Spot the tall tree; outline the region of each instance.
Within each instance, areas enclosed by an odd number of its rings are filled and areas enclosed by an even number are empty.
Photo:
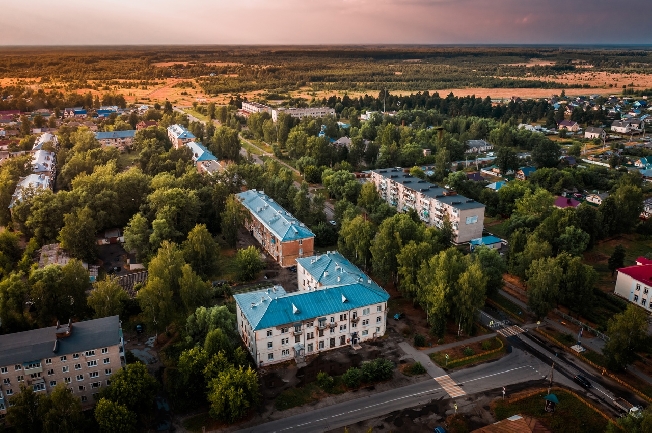
[[[116,432],[127,433],[131,433],[135,432],[136,426],[136,415],[125,406],[105,398],[100,398],[95,408],[94,413],[95,420],[98,424],[100,433],[112,433]]]
[[[469,333],[475,319],[476,311],[484,305],[487,279],[479,262],[472,262],[460,275],[457,282],[457,288],[453,293],[453,303],[455,311],[455,318],[458,323],[458,336],[463,330]]]
[[[125,246],[128,251],[136,253],[136,259],[143,263],[147,258],[150,252],[150,245],[149,240],[151,233],[149,223],[145,217],[141,213],[137,213],[132,217],[124,231]]]
[[[95,318],[99,318],[117,315],[121,315],[124,307],[124,303],[128,301],[129,297],[122,287],[116,281],[109,276],[103,280],[99,281],[94,284],[94,288],[88,296],[88,304],[95,312]]]
[[[146,317],[148,322],[152,324],[157,334],[171,323],[175,307],[173,301],[173,292],[170,288],[161,278],[149,276],[147,283],[137,294],[137,299],[145,317]]]
[[[34,392],[32,387],[21,385],[19,393],[10,399],[11,404],[8,408],[7,413],[7,420],[13,427],[17,433],[28,433],[41,432],[43,429],[43,420],[39,410],[40,403],[43,396]]]
[[[216,274],[217,270],[217,265],[219,254],[219,247],[204,224],[198,224],[189,233],[187,239],[183,242],[182,247],[183,254],[185,261],[191,265],[193,270],[199,275],[204,278],[210,277]]]
[[[254,279],[259,271],[260,271],[264,268],[264,264],[261,258],[260,253],[255,246],[250,246],[248,247],[237,251],[235,260],[238,268],[238,279],[242,281],[250,281]]]
[[[182,268],[185,263],[183,253],[177,244],[165,241],[158,250],[156,256],[150,262],[148,266],[148,278],[156,278],[160,279],[162,284],[174,294],[179,294],[180,285],[179,280],[182,275]]]
[[[232,368],[219,374],[215,379],[211,380],[209,387],[208,399],[211,404],[210,409],[210,415],[215,418],[229,422],[235,421],[246,415],[249,411],[257,402],[259,398],[258,391],[258,379],[255,371],[248,367],[247,369],[242,368]]]
[[[203,281],[200,276],[195,273],[189,264],[185,264],[182,268],[182,275],[179,281],[181,298],[187,312],[190,313],[194,312],[198,307],[209,303],[212,296],[212,288],[210,283]]]
[[[560,285],[562,280],[562,269],[558,262],[553,258],[549,257],[539,259],[532,262],[526,273],[527,277],[528,297],[528,305],[538,318],[543,318],[555,307],[558,299]]]
[[[84,317],[86,309],[86,296],[85,292],[89,285],[89,273],[78,260],[72,260],[62,267],[57,265],[49,265],[43,268],[34,270],[30,276],[29,280],[31,288],[30,296],[37,311],[37,320],[40,326],[48,326],[57,320],[63,322],[74,317]]]
[[[423,238],[424,230],[422,224],[414,222],[408,214],[397,214],[382,222],[373,241],[371,246],[372,264],[375,274],[385,282],[396,276],[398,268],[397,256],[400,252],[401,248],[412,240],[419,241]]]
[[[144,415],[150,412],[153,406],[157,388],[157,383],[155,378],[148,373],[147,368],[144,364],[140,362],[130,364],[114,373],[111,379],[111,386],[102,389],[99,397],[107,399],[125,407],[131,412]]]
[[[85,426],[81,403],[79,398],[73,395],[72,390],[68,388],[65,384],[59,384],[54,389],[47,397],[41,399],[39,410],[40,416],[42,420],[44,433],[58,433],[83,431]]]
[[[346,219],[341,222],[340,232],[338,240],[338,248],[343,255],[357,265],[366,269],[371,257],[370,246],[375,233],[375,227],[371,222],[359,215],[351,219]]]
[[[515,151],[508,147],[504,147],[502,146],[498,148],[496,156],[496,164],[502,174],[504,175],[510,171],[518,169],[519,163],[518,157]]]
[[[29,314],[25,309],[25,302],[29,293],[30,289],[24,278],[24,274],[21,272],[17,273],[12,273],[6,278],[0,281],[0,322],[5,332],[16,332],[29,329],[30,321]]]
[[[237,198],[233,194],[227,198],[224,210],[220,216],[221,218],[221,231],[228,245],[234,248],[236,247],[238,236],[238,232],[243,225],[247,217],[247,213]]]
[[[503,274],[507,272],[506,262],[497,250],[484,246],[480,246],[475,248],[472,256],[473,260],[479,263],[487,280],[486,285],[486,291],[487,295],[496,294],[503,287]]]
[[[624,266],[624,262],[626,251],[622,244],[618,244],[615,248],[614,251],[608,260],[608,266],[611,271],[611,275],[613,276],[616,270]]]
[[[95,237],[96,229],[96,225],[93,213],[88,207],[82,209],[64,216],[64,225],[60,232],[59,237],[62,248],[69,252],[73,257],[90,262],[94,261],[97,254],[97,246]]]
[[[608,321],[607,333],[609,340],[606,344],[603,352],[606,356],[609,367],[617,370],[621,370],[636,359],[636,352],[642,348],[646,340],[647,334],[647,315],[644,310],[634,305],[629,304],[625,312],[616,315]]]

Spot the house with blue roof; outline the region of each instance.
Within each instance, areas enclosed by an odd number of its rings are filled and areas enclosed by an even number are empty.
[[[485,187],[487,188],[496,191],[500,190],[507,182],[503,181],[498,181],[496,182],[490,183],[490,184]]]
[[[245,227],[271,257],[283,267],[295,266],[295,259],[314,255],[314,241],[315,235],[309,228],[262,191],[252,189],[235,195],[251,216],[245,223]]]
[[[313,277],[321,277],[324,284],[319,288],[288,293],[279,285],[262,290],[234,295],[236,303],[237,327],[245,345],[259,366],[293,360],[303,366],[306,357],[324,351],[348,346],[357,349],[362,342],[383,336],[386,331],[388,293],[370,279],[338,253],[329,253],[325,255],[296,260],[300,264],[297,274],[299,279],[304,278],[299,269],[314,273]]]
[[[117,131],[95,132],[95,138],[103,145],[101,146],[116,147],[122,149],[129,147],[133,144],[134,138],[135,138],[136,130],[127,130],[125,131]]]
[[[218,160],[201,142],[187,142],[186,145],[192,152],[192,158],[199,172],[208,174],[212,176],[214,174],[222,170],[223,166]]]
[[[516,173],[515,178],[521,180],[525,180],[530,177],[532,173],[536,171],[536,167],[527,166],[526,167],[522,167],[518,169]]]
[[[470,240],[470,250],[473,251],[476,247],[481,246],[485,246],[492,249],[500,249],[502,245],[503,240],[495,236],[486,236]]]
[[[63,118],[86,118],[88,114],[86,109],[82,107],[76,107],[72,108],[65,108],[63,114]]]
[[[196,137],[182,125],[176,124],[170,126],[167,128],[168,136],[171,142],[175,149],[179,149],[188,143],[195,141]]]

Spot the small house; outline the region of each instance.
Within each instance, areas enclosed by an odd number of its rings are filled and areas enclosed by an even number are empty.
[[[477,247],[482,245],[492,249],[500,249],[503,241],[499,238],[495,236],[487,236],[479,238],[473,239],[470,242],[470,250],[473,251]]]
[[[521,180],[525,180],[531,176],[536,170],[536,168],[534,167],[529,166],[525,167],[520,167],[516,173],[515,178]]]

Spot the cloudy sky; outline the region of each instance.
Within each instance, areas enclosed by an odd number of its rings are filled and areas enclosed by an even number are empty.
[[[108,0],[1,0],[0,25],[0,45],[62,45],[185,44],[449,44],[652,44],[652,11],[649,0],[485,0]]]

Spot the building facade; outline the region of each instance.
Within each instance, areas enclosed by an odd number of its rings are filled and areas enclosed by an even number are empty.
[[[305,361],[305,357],[341,347],[359,348],[360,343],[383,336],[386,331],[388,293],[338,253],[329,253],[297,260],[297,276],[299,280],[299,292],[287,293],[280,285],[265,290],[233,295],[236,301],[237,327],[245,345],[259,366],[293,360],[300,364]]]
[[[123,131],[119,131],[97,132],[95,134],[96,139],[100,142],[102,146],[112,147],[123,148],[131,147],[135,138],[136,130],[127,130]]]
[[[267,106],[266,105],[254,102],[242,102],[242,111],[251,114],[255,113],[266,112],[271,114],[272,110],[271,107]]]
[[[283,267],[294,266],[296,258],[314,255],[314,241],[315,235],[302,223],[272,199],[264,194],[264,192],[253,189],[235,195],[249,213],[245,226],[250,233],[254,236],[264,250],[277,262]]]
[[[195,140],[195,136],[183,126],[178,124],[167,127],[168,136],[174,148],[178,149],[182,147],[186,144]]]
[[[100,319],[55,326],[0,336],[0,416],[6,414],[10,398],[20,392],[20,385],[29,386],[37,393],[48,393],[59,384],[64,384],[86,405],[94,404],[94,397],[105,387],[110,384],[111,375],[125,365],[123,340],[119,317],[113,316]]]
[[[453,231],[453,242],[458,243],[463,243],[482,236],[485,206],[480,203],[449,190],[407,174],[400,168],[382,169],[371,171],[370,181],[374,183],[381,198],[402,212],[412,209],[416,210],[421,220],[430,226],[442,228],[446,218],[450,221]]]
[[[652,291],[652,261],[643,257],[639,257],[636,261],[636,265],[618,269],[617,278],[614,293],[619,296],[645,309],[649,312],[652,311],[650,291]]]
[[[24,192],[30,189],[36,190],[47,189],[52,189],[52,180],[50,176],[46,174],[31,174],[27,176],[19,179],[18,183],[12,197],[9,208],[13,208],[15,204],[21,201]]]
[[[328,116],[335,115],[335,110],[331,108],[327,107],[313,107],[309,108],[277,108],[272,110],[272,119],[275,123],[278,119],[279,113],[284,113],[289,115],[294,118],[298,118],[301,119],[305,117],[311,117],[320,118]]]
[[[596,139],[605,140],[606,138],[606,133],[604,129],[603,128],[593,127],[587,127],[585,131],[585,133],[584,137],[588,139]]]

